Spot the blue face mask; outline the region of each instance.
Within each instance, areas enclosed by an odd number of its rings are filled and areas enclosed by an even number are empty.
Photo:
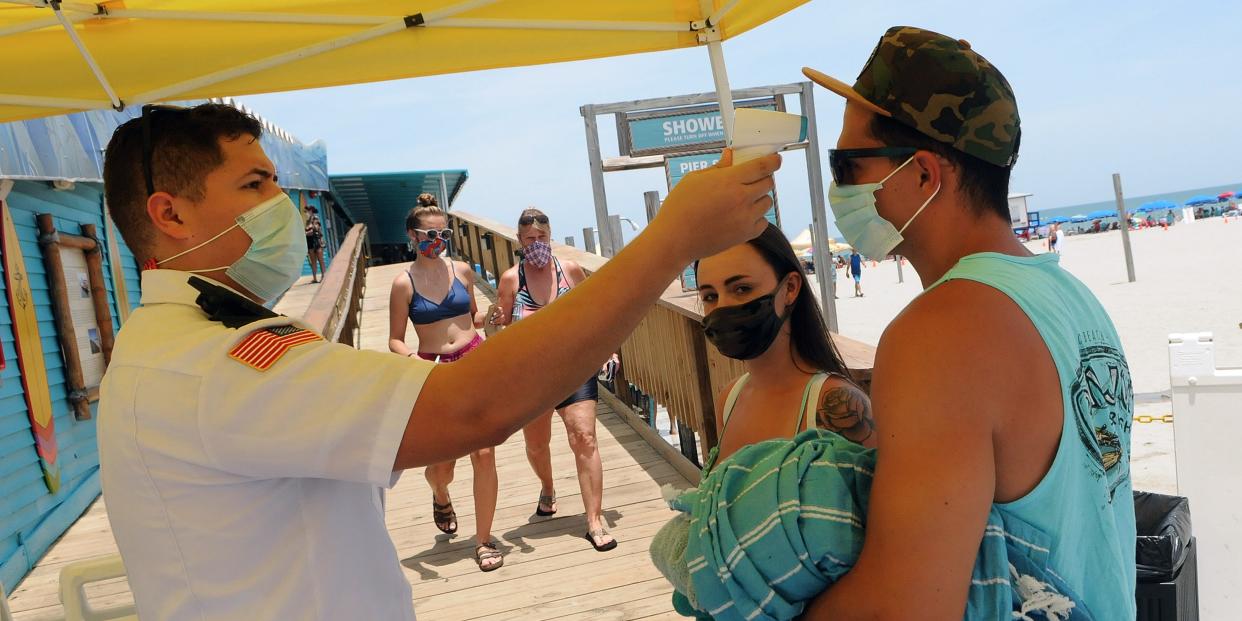
[[[301,274],[302,264],[308,254],[301,217],[287,194],[281,192],[239,216],[234,224],[201,244],[161,261],[165,263],[208,245],[235,228],[241,227],[252,240],[247,252],[230,266],[189,271],[193,273],[204,273],[225,269],[225,274],[251,293],[265,301],[272,301],[289,289]]]
[[[838,186],[834,180],[830,186],[828,197],[838,228],[851,246],[864,256],[876,259],[882,259],[891,253],[903,240],[902,233],[938,194],[940,187],[923,204],[898,231],[891,223],[879,215],[876,206],[875,192],[881,189],[885,182],[913,160],[912,156],[877,183]]]

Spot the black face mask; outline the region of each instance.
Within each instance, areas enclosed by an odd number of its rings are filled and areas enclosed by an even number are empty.
[[[776,294],[784,289],[784,279],[772,293],[739,305],[718,308],[703,318],[702,323],[705,335],[724,356],[739,360],[750,360],[764,353],[772,344],[788,316],[788,311],[782,316],[778,316],[774,309]]]

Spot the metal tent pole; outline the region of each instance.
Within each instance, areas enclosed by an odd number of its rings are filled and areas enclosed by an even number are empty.
[[[700,28],[698,34],[700,42],[705,43],[707,47],[724,130],[726,144],[731,143],[733,134],[734,114],[733,100],[723,52],[721,35],[717,24],[712,22],[713,10],[713,0],[700,0],[701,11],[705,18],[702,22],[696,22],[695,26]]]
[[[801,112],[807,120],[808,147],[806,153],[808,180],[811,197],[813,257],[825,324],[831,332],[839,332],[835,299],[835,286],[831,270],[835,270],[831,255],[827,225],[827,217],[815,113],[813,85],[809,82],[803,82],[800,100]]]

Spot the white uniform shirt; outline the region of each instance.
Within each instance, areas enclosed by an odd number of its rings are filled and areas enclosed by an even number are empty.
[[[378,488],[391,486],[393,462],[407,422],[432,363],[320,341],[294,347],[263,372],[228,357],[229,349],[257,329],[300,323],[285,317],[262,320],[235,330],[211,320],[196,303],[199,292],[187,284],[189,273],[152,269],[143,273],[142,303],[118,334],[111,362],[101,387],[98,435],[103,492],[112,528],[125,564],[140,617],[145,620],[414,620],[412,593],[384,524]]]

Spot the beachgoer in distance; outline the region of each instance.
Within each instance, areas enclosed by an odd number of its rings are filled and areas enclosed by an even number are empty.
[[[861,254],[855,249],[849,258],[850,273],[853,279],[854,285],[854,297],[861,297],[864,295],[861,289],[861,277],[863,258]]]
[[[306,209],[307,214],[304,229],[308,251],[308,258],[314,282],[318,283],[325,272],[323,255],[324,245],[323,240],[322,223],[317,214],[317,208],[309,205]]]

